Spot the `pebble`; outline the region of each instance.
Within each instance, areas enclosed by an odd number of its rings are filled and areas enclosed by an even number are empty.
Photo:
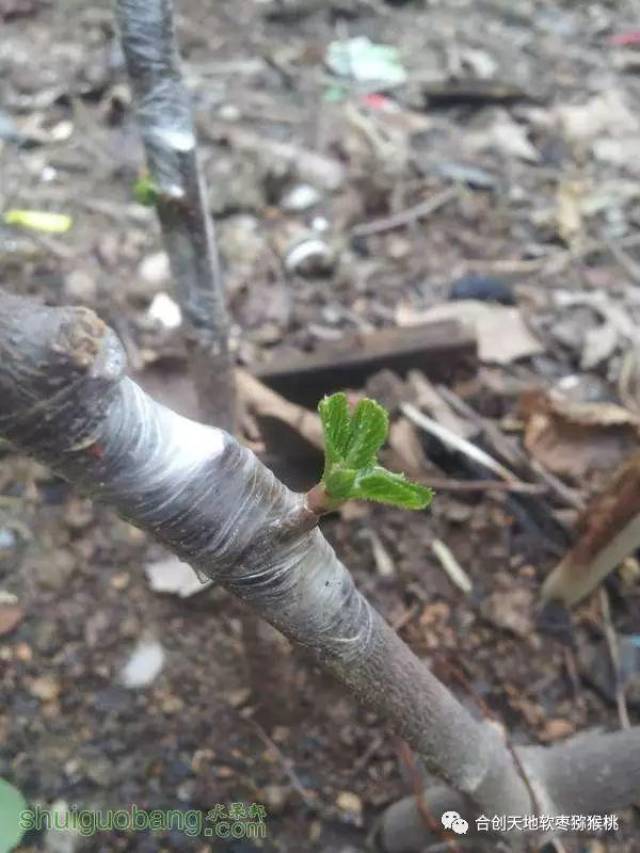
[[[162,646],[157,640],[143,640],[137,645],[122,671],[121,678],[125,687],[132,689],[146,687],[154,681],[163,667],[166,655]]]
[[[573,725],[569,720],[556,718],[547,721],[540,735],[541,739],[547,742],[563,739],[573,734],[575,729]]]
[[[358,817],[362,814],[363,807],[361,798],[353,792],[347,791],[341,791],[336,798],[336,805],[341,811]]]
[[[335,265],[335,255],[331,247],[321,237],[310,236],[289,249],[284,260],[284,264],[287,271],[305,276],[323,275],[329,273]]]
[[[68,584],[76,568],[75,558],[67,551],[57,549],[54,553],[40,556],[32,560],[28,568],[37,584],[42,588],[53,590],[61,590]]]
[[[143,258],[138,267],[137,281],[134,282],[132,293],[136,296],[145,297],[151,297],[160,290],[166,288],[170,280],[171,275],[168,255],[163,250],[149,255]]]
[[[182,322],[182,313],[179,305],[165,292],[159,292],[154,296],[151,304],[148,310],[148,316],[166,329],[171,329],[178,328]]]
[[[66,300],[74,302],[90,303],[95,301],[97,293],[97,285],[94,277],[85,271],[79,269],[71,272],[65,277],[64,286],[64,295]]]
[[[285,193],[279,205],[283,210],[291,212],[302,212],[307,210],[316,205],[321,199],[321,194],[316,188],[309,184],[298,184]]]
[[[42,701],[53,701],[60,695],[61,689],[59,682],[51,676],[41,676],[33,679],[29,686],[29,693]]]
[[[289,799],[290,790],[287,786],[272,784],[264,786],[261,790],[259,798],[267,810],[268,814],[276,815],[282,813]]]

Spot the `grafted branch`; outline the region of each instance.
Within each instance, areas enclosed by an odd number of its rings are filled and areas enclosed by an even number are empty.
[[[473,718],[391,629],[355,587],[352,578],[314,524],[318,520],[305,508],[303,496],[290,492],[251,454],[224,431],[194,423],[155,403],[126,376],[123,350],[114,334],[86,309],[48,309],[0,291],[0,434],[47,463],[89,495],[112,504],[127,520],[150,532],[182,558],[244,600],[295,643],[306,648],[365,705],[382,716],[417,751],[429,769],[486,814],[526,815],[536,811],[529,790],[500,731],[492,724]],[[522,748],[517,753],[543,814],[577,813],[586,805],[625,807],[640,795],[640,733],[635,729],[604,736],[587,736],[554,749]]]
[[[118,0],[115,4],[122,44],[134,96],[159,218],[181,307],[187,327],[187,336],[191,351],[190,361],[204,419],[233,432],[235,424],[235,402],[233,368],[228,341],[228,321],[221,270],[205,188],[198,157],[191,102],[181,71],[174,29],[172,0]]]

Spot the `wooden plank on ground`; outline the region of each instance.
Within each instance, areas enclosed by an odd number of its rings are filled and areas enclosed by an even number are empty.
[[[456,321],[446,320],[417,326],[388,328],[369,333],[346,335],[340,341],[323,347],[322,351],[309,354],[296,354],[279,357],[255,371],[255,375],[265,384],[286,398],[302,405],[314,407],[323,395],[348,388],[362,388],[370,376],[383,369],[389,369],[404,377],[409,369],[419,369],[433,381],[448,382],[456,376],[473,372],[476,367],[477,343],[472,330]]]

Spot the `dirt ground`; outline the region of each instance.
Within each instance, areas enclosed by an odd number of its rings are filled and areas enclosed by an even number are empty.
[[[472,441],[538,487],[525,494],[492,487],[458,492],[446,482],[487,478],[486,474],[400,416],[399,401],[408,402],[432,414],[416,379],[372,378],[369,388],[383,397],[406,432],[395,452],[441,483],[432,510],[414,514],[367,504],[326,520],[322,527],[371,600],[465,704],[504,723],[514,743],[552,743],[591,726],[615,730],[620,724],[606,628],[630,642],[640,634],[640,571],[633,557],[605,583],[610,618],[598,592],[570,611],[541,611],[540,583],[572,541],[579,506],[602,486],[603,476],[638,448],[640,277],[640,46],[640,6],[633,0],[602,2],[310,0],[241,0],[213,3],[177,0],[178,34],[196,110],[203,160],[223,258],[238,361],[250,370],[324,347],[344,335],[417,322],[437,306],[458,312],[451,287],[482,300],[494,319],[471,369],[450,371],[439,392]],[[349,853],[367,849],[367,836],[385,806],[411,791],[411,768],[400,743],[281,638],[256,627],[238,602],[213,587],[184,599],[152,589],[143,567],[167,556],[140,532],[82,498],[42,467],[0,444],[0,774],[42,807],[210,809],[218,803],[262,803],[267,811],[267,840],[208,841],[181,833],[107,832],[88,838],[32,832],[20,851],[315,851]],[[92,307],[122,335],[134,370],[185,412],[192,404],[176,331],[161,325],[157,296],[171,289],[155,213],[133,197],[143,155],[109,3],[0,0],[0,204],[2,211],[29,209],[67,214],[74,222],[65,234],[0,225],[0,282],[14,291]],[[359,36],[398,48],[392,69],[404,77],[386,86],[356,83],[326,62],[329,45]],[[640,817],[633,809],[620,814],[620,832],[564,840],[565,851],[640,851]],[[523,393],[532,388],[562,391],[567,401],[600,404],[595,424],[576,426],[567,410],[538,429],[545,412]],[[149,685],[132,690],[123,683],[123,669],[140,642],[161,649],[162,668]],[[452,583],[431,545],[443,541],[472,582],[468,595]],[[640,663],[627,672],[626,708],[632,724],[640,722]],[[606,420],[614,403],[627,412],[628,422]],[[414,206],[441,194],[431,213],[415,213]],[[560,482],[532,476],[531,459]],[[302,478],[313,478],[318,459],[311,454]],[[162,372],[171,359],[173,381]]]

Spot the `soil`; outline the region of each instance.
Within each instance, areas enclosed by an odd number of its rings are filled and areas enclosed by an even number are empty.
[[[503,426],[510,422],[521,448],[517,394],[529,384],[548,388],[569,377],[587,399],[616,401],[621,365],[632,343],[623,337],[594,366],[585,361],[584,332],[599,328],[597,310],[563,304],[557,293],[600,294],[635,323],[640,306],[633,234],[639,220],[640,170],[623,146],[637,134],[640,54],[619,36],[639,26],[635,2],[384,2],[380,0],[243,0],[213,4],[178,1],[178,33],[197,116],[203,162],[223,256],[238,360],[249,369],[319,347],[347,332],[373,330],[396,323],[399,309],[416,314],[447,300],[453,283],[468,275],[489,277],[512,298],[542,342],[543,351],[504,365],[479,363],[472,376],[451,376],[448,386],[479,414]],[[16,596],[0,613],[0,774],[21,789],[30,803],[83,808],[211,809],[218,803],[262,803],[267,810],[267,840],[208,841],[183,834],[109,831],[84,839],[29,833],[18,850],[360,852],[384,807],[411,791],[411,769],[399,742],[281,637],[256,626],[241,604],[213,587],[185,599],[152,591],[142,567],[165,556],[155,543],[5,444],[0,449],[0,591]],[[598,593],[569,612],[549,613],[538,606],[540,583],[570,542],[575,516],[552,495],[516,496],[503,491],[453,492],[444,488],[427,514],[367,505],[327,519],[322,527],[373,603],[466,705],[505,724],[513,743],[552,743],[588,727],[615,729],[619,723]],[[148,312],[156,293],[170,290],[157,222],[132,194],[144,160],[108,3],[0,0],[0,201],[3,209],[49,210],[73,217],[73,227],[63,235],[0,227],[0,281],[15,292],[37,294],[52,304],[87,304],[118,330],[138,373],[179,353],[179,335],[154,323]],[[323,61],[330,42],[360,35],[397,47],[408,80],[399,87],[358,89],[333,77]],[[621,636],[640,634],[640,584],[630,565],[631,581],[615,574],[607,582],[612,625]],[[640,817],[630,810],[620,813],[620,832],[566,840],[564,850],[640,851]],[[165,664],[149,686],[133,690],[122,684],[122,669],[138,642],[151,638],[163,645]],[[431,215],[368,237],[351,234],[353,227],[402,212],[453,184],[459,193]],[[291,143],[345,169],[335,188],[325,169],[310,180],[308,155],[291,167],[254,139]],[[291,236],[313,229],[327,244],[324,259],[306,269],[286,269]],[[567,135],[561,109],[590,102],[604,93],[607,107],[600,129]],[[451,582],[432,549],[434,539],[444,541],[473,584],[467,596]],[[472,474],[440,447],[425,443],[441,478]],[[174,404],[189,410],[188,376],[178,359]],[[314,205],[298,212],[287,195],[302,185],[317,191]],[[587,500],[595,483],[578,475],[568,486]],[[630,721],[638,723],[638,704],[629,700]]]

